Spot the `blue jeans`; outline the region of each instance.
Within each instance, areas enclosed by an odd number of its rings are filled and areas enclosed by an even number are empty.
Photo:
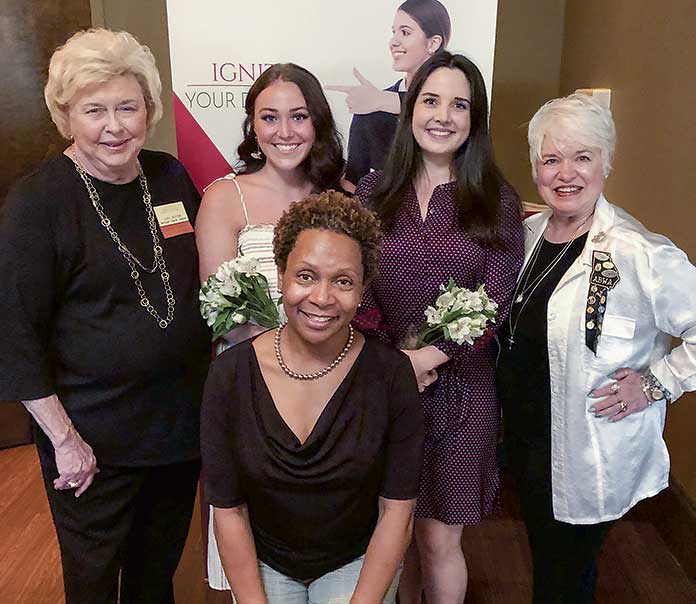
[[[259,566],[261,577],[267,598],[268,604],[348,604],[354,592],[364,560],[364,555],[353,561],[312,581],[301,581],[284,575],[260,561]],[[401,570],[399,569],[384,599],[384,604],[394,604],[398,582]]]

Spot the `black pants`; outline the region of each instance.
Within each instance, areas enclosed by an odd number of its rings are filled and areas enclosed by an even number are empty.
[[[116,604],[118,597],[120,572],[120,604],[174,604],[172,580],[183,550],[191,519],[200,467],[199,460],[154,467],[124,467],[102,466],[93,483],[79,498],[74,498],[74,490],[56,491],[52,484],[57,472],[52,452],[39,450],[42,471],[60,547],[63,569],[66,604]]]
[[[509,465],[515,481],[520,500],[523,518],[527,529],[533,564],[533,604],[592,604],[596,578],[596,559],[605,538],[614,522],[607,522],[589,525],[574,525],[555,520],[553,515],[551,483],[551,459],[549,447],[534,446],[506,431],[505,442]]]

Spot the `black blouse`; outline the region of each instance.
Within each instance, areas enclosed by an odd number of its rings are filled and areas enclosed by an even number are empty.
[[[542,237],[536,262],[528,264],[521,275],[517,297],[525,283],[531,291],[524,294],[521,303],[514,299],[508,319],[501,330],[501,351],[497,373],[497,386],[505,423],[505,429],[530,444],[549,448],[551,438],[550,375],[547,340],[547,312],[548,302],[558,283],[583,250],[587,237],[586,233],[573,241],[555,266],[535,287],[531,285],[551,264],[567,243],[551,243]],[[514,344],[510,347],[511,330]]]
[[[61,154],[16,184],[0,212],[0,333],[0,400],[33,400],[56,393],[81,436],[92,446],[99,465],[146,466],[186,461],[199,457],[199,422],[200,402],[210,355],[210,335],[199,313],[197,255],[193,232],[160,239],[176,303],[174,320],[164,331],[141,305],[129,266],[102,225],[71,159]],[[121,239],[145,265],[153,263],[152,241],[138,178],[120,186],[92,178],[105,210]],[[201,200],[183,166],[169,154],[142,150],[139,157],[155,207],[182,201],[192,225]],[[149,299],[162,316],[166,313],[166,301],[159,270],[152,275],[141,270],[141,279]],[[41,430],[36,430],[37,445],[52,453],[51,443]]]
[[[244,342],[220,355],[212,364],[204,394],[201,434],[205,489],[209,503],[218,508],[231,508],[246,502],[259,559],[283,574],[302,580],[314,579],[363,555],[376,525],[379,497],[403,500],[417,497],[423,447],[423,420],[418,391],[410,361],[404,354],[369,337],[354,364],[322,412],[307,440],[301,443],[279,414],[261,373],[251,341]]]

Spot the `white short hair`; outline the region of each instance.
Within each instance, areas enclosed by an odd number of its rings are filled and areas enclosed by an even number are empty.
[[[114,77],[124,75],[133,75],[140,84],[147,108],[147,128],[149,133],[162,116],[162,105],[161,98],[162,85],[153,54],[148,47],[140,44],[131,33],[123,31],[118,32],[100,28],[77,32],[55,51],[50,60],[48,78],[44,91],[45,100],[53,121],[62,135],[69,139],[68,113],[70,102],[81,89],[92,84],[105,82]]]
[[[545,103],[535,114],[529,123],[528,130],[529,151],[533,178],[537,179],[536,163],[541,157],[544,138],[548,136],[553,139],[568,138],[581,144],[600,149],[603,169],[605,178],[611,170],[616,140],[616,131],[611,110],[585,93],[575,93],[566,97],[556,98]]]

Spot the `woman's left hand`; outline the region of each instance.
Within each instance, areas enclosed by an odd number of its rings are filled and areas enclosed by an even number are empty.
[[[606,417],[612,422],[619,421],[630,415],[644,410],[649,405],[648,400],[642,388],[641,374],[630,368],[620,368],[610,376],[615,380],[609,384],[596,389],[590,392],[589,397],[602,399],[592,404],[588,411],[595,414],[595,417]]]
[[[437,380],[438,376],[436,368],[449,360],[447,356],[432,345],[423,348],[414,350],[408,349],[401,350],[408,355],[413,367],[418,385],[419,392],[423,392],[426,388]]]

